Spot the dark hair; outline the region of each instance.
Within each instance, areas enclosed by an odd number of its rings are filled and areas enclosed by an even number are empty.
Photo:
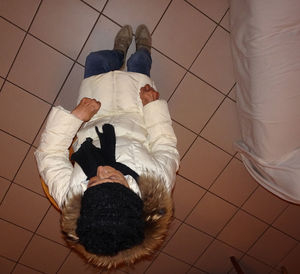
[[[76,233],[79,239],[79,243],[83,245],[87,251],[94,254],[111,256],[115,255],[122,250],[128,249],[143,242],[144,238],[144,231],[145,225],[143,213],[143,202],[139,196],[130,189],[119,183],[104,183],[89,188],[85,191],[81,201],[80,215],[77,221]]]

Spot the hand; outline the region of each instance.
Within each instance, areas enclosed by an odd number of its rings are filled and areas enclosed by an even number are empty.
[[[149,84],[146,84],[145,86],[140,89],[140,97],[142,101],[143,105],[144,106],[149,103],[158,99],[159,99],[159,93],[152,88]]]
[[[81,99],[80,103],[77,106],[71,113],[81,120],[85,122],[89,121],[93,116],[97,113],[101,106],[101,103],[98,101],[94,99],[88,98],[84,97],[86,98]]]

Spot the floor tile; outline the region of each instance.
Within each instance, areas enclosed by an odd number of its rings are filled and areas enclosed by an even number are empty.
[[[150,274],[167,274],[165,273],[180,274],[184,273],[191,267],[188,265],[181,261],[179,261],[163,253],[162,252],[150,267],[145,273]]]
[[[262,236],[248,252],[248,254],[274,267],[285,257],[292,248],[296,246],[297,242],[293,239],[279,231],[271,227]]]
[[[21,263],[47,273],[56,273],[62,263],[65,259],[69,252],[69,249],[63,246],[43,238],[39,236],[35,235],[28,246],[25,252],[22,256],[20,260]]]
[[[274,221],[277,216],[288,206],[288,203],[283,200],[279,199],[278,197],[261,187],[260,187],[256,189],[256,190],[247,201],[243,206],[242,208],[253,215],[254,215],[266,222],[270,224]]]
[[[183,224],[172,238],[164,249],[164,253],[165,252],[188,263],[193,264],[195,261],[202,253],[205,250],[212,240],[213,239],[209,236],[185,224]]]
[[[69,273],[75,274],[79,274],[83,273],[88,274],[100,273],[100,271],[98,268],[94,267],[86,262],[85,260],[76,253],[72,251],[60,269],[57,273],[60,274],[71,274]]]
[[[154,260],[156,256],[152,256],[152,257],[147,258],[140,261],[131,266],[125,266],[120,268],[120,270],[124,270],[124,273],[135,274],[137,274],[144,273],[149,266],[152,262],[152,260]]]
[[[270,273],[271,269],[272,268],[258,261],[251,257],[246,255],[239,263],[243,271],[248,274],[266,273]],[[236,273],[234,270],[234,274]]]
[[[26,30],[27,30],[39,5],[40,1],[41,0],[28,0],[24,1],[14,0],[1,0],[1,4],[0,15],[9,20],[20,27]]]
[[[186,273],[191,274],[203,274],[207,272],[204,272],[194,267],[193,267]]]
[[[2,257],[0,257],[0,268],[3,273],[11,273],[12,269],[14,268],[15,262],[9,260]]]
[[[204,48],[191,68],[191,71],[215,87],[222,92],[227,94],[234,84],[235,80],[234,77],[232,60],[230,44],[230,40],[229,33],[222,28],[218,27]]]
[[[166,245],[167,245],[169,240],[171,239],[178,229],[179,227],[182,223],[181,221],[175,218],[174,217],[171,223],[170,223],[168,231],[165,239],[161,247],[160,248],[162,251],[163,249]]]
[[[173,197],[175,208],[174,216],[183,221],[186,217],[191,211],[196,204],[201,198],[204,194],[205,190],[183,178],[179,176],[177,176],[175,187],[173,193]]]
[[[125,274],[127,273],[119,269],[112,269],[110,270],[103,270],[99,273],[104,274]]]
[[[0,207],[0,217],[32,231],[35,231],[41,220],[49,207],[49,203],[46,198],[40,196],[32,192],[14,184],[12,184],[3,202]]]
[[[180,0],[174,0],[163,17],[153,35],[153,46],[164,53],[177,62],[186,68],[189,68],[199,52],[201,47],[204,45],[215,26],[213,22],[187,3]]]
[[[70,111],[72,111],[77,105],[77,99],[79,92],[80,85],[84,75],[84,69],[81,65],[75,64],[71,72],[62,89],[58,97],[55,101],[56,106],[60,105],[66,109]]]
[[[215,90],[200,80],[196,77],[189,73],[188,73],[180,84],[176,91],[169,101],[169,107],[171,116],[174,120],[191,129],[197,133],[202,129],[214,112],[220,104],[224,97],[219,93]]]
[[[63,235],[61,231],[60,222],[61,213],[52,206],[51,206],[41,224],[40,224],[36,233],[49,239],[66,246],[67,245],[65,240],[63,239]]]
[[[189,216],[186,220],[186,224],[187,223],[213,236],[217,235],[238,209],[227,202],[208,192],[207,192],[197,205]]]
[[[35,149],[31,148],[16,176],[14,182],[27,188],[43,196],[45,196],[41,183],[40,175],[39,175],[35,158],[33,152],[34,154],[34,150]]]
[[[1,244],[0,247],[0,255],[13,260],[18,260],[19,257],[22,253],[25,247],[31,238],[32,237],[32,233],[28,231],[0,219],[0,232],[1,230],[0,239]]]
[[[8,77],[9,80],[52,104],[72,65],[72,61],[56,51],[29,35],[27,36],[23,45]]]
[[[15,274],[38,274],[42,272],[34,270],[33,269],[20,264],[19,263],[12,273]]]
[[[250,175],[242,163],[238,160],[234,158],[225,169],[215,182],[209,190],[214,193],[228,201],[238,206],[241,206],[251,194],[255,189],[258,185],[254,179]]]
[[[44,0],[40,8],[30,29],[30,33],[67,55],[74,59],[77,57],[93,26],[99,14],[99,13],[82,2],[77,0],[65,0],[62,2],[59,0]],[[76,29],[76,36],[74,32]]]
[[[100,12],[101,12],[104,6],[107,1],[108,0],[82,0],[82,2],[84,2],[88,4],[99,11]]]
[[[177,138],[177,148],[179,152],[181,159],[183,156],[196,138],[197,135],[185,128],[176,122],[173,121],[173,127],[175,134]]]
[[[274,223],[273,226],[284,232],[288,233],[291,236],[295,238],[299,241],[300,241],[300,205],[290,205],[281,215]]]
[[[209,273],[226,273],[232,268],[232,264],[230,260],[230,256],[235,256],[236,259],[239,259],[242,255],[243,253],[217,240],[215,240],[208,248],[205,252],[199,259],[196,263],[195,266],[208,272]]]
[[[103,13],[121,25],[129,24],[133,26],[134,31],[139,24],[145,24],[149,29],[151,33],[158,22],[161,16],[162,16],[170,1],[168,0],[154,0],[150,1],[144,0],[130,0],[126,1],[110,0],[104,10]]]
[[[16,27],[5,20],[1,18],[0,19],[0,30],[2,38],[1,40],[2,40],[0,44],[0,75],[4,77],[6,77],[6,76],[13,61],[22,42],[25,35],[25,32]]]
[[[29,145],[5,133],[1,131],[0,132],[0,152],[1,150],[0,159],[1,164],[0,167],[0,176],[2,176],[10,180],[12,180],[16,173],[26,154],[29,148]]]
[[[229,6],[228,0],[186,0],[202,12],[217,22],[219,22],[222,17],[225,13],[227,9]]]
[[[284,259],[278,266],[284,266],[288,269],[289,273],[296,273],[299,271],[300,267],[300,245],[298,242],[298,244]]]
[[[0,125],[1,129],[31,144],[36,135],[42,123],[50,109],[50,105],[30,94],[13,85],[8,82],[6,82],[3,87],[0,96]]]
[[[154,49],[152,49],[151,53],[152,59],[151,78],[154,80],[157,90],[160,94],[160,98],[168,100],[183,77],[186,71],[181,67]]]
[[[273,269],[272,268],[271,272],[268,273],[273,274],[281,274],[281,272],[279,270]]]
[[[201,136],[209,140],[233,155],[236,151],[236,148],[234,146],[234,142],[240,140],[241,138],[240,130],[237,115],[236,104],[229,99],[225,99],[225,100],[201,133]]]
[[[0,91],[3,83],[4,83],[4,79],[2,78],[0,78]]]
[[[230,156],[218,148],[199,137],[192,146],[181,162],[179,173],[180,174],[201,186],[208,189],[218,175],[230,160]]]
[[[242,211],[239,211],[227,225],[223,230],[218,236],[218,240],[219,239],[236,248],[245,252],[248,250],[251,246],[265,230],[267,227],[267,225],[246,213]]]
[[[0,177],[0,202],[1,202],[5,195],[9,187],[11,182],[5,179]]]
[[[114,43],[114,39],[116,35],[120,28],[119,26],[107,18],[103,16],[100,16],[100,17],[84,47],[78,59],[79,63],[83,65],[85,64],[85,60],[89,53],[101,50],[104,50],[113,49]]]

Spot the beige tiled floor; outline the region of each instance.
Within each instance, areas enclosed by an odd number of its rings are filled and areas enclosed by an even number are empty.
[[[300,273],[300,207],[279,199],[260,187],[249,175],[237,155],[232,142],[240,137],[235,106],[235,86],[230,49],[229,16],[227,0],[122,0],[25,0],[0,0],[0,29],[1,33],[0,54],[0,228],[0,273],[136,273],[171,274],[234,273],[229,257],[236,256],[246,273],[279,273],[280,265],[285,265],[291,273]],[[139,262],[132,268],[127,267],[111,272],[106,272],[89,266],[67,247],[60,234],[59,213],[50,204],[42,190],[33,155],[47,116],[52,105],[61,105],[70,111],[76,104],[77,91],[83,76],[85,58],[90,51],[112,47],[114,36],[122,24],[131,24],[134,28],[141,23],[147,24],[153,35],[153,59],[152,76],[163,99],[168,100],[182,160],[174,192],[175,216],[166,242],[152,258]],[[128,53],[135,51],[133,45]]]

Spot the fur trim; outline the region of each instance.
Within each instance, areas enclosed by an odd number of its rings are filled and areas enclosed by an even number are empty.
[[[84,257],[91,263],[99,267],[104,267],[108,269],[124,264],[128,265],[132,264],[143,257],[151,255],[162,243],[165,237],[172,218],[173,210],[173,205],[171,195],[166,189],[162,179],[157,179],[152,176],[146,175],[139,176],[139,186],[141,193],[141,197],[144,203],[145,231],[145,239],[141,244],[126,250],[120,251],[116,256],[100,256],[87,252],[83,246],[78,243],[78,238],[76,234],[77,220],[80,214],[81,200],[81,194],[74,195],[68,203],[63,207],[61,221],[62,231],[65,233],[67,242]]]

